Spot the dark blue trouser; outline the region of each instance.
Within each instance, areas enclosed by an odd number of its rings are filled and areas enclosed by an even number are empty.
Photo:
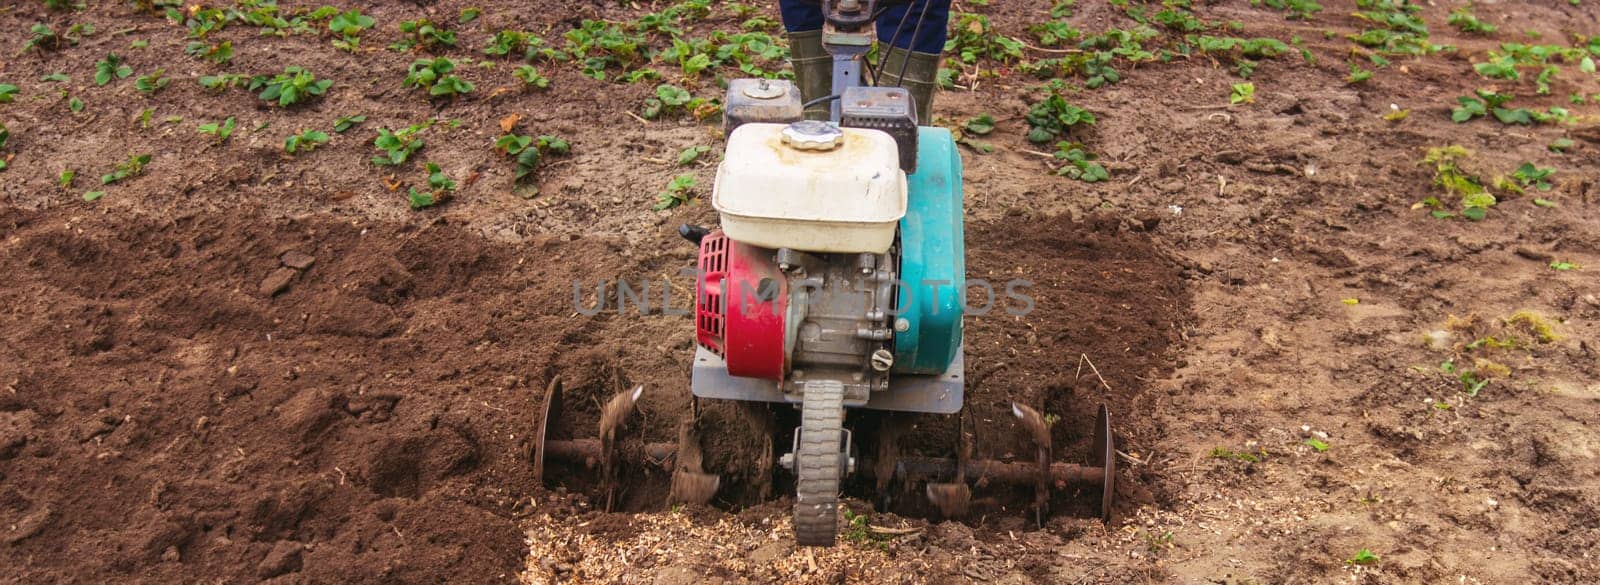
[[[951,0],[914,0],[908,3],[886,8],[875,23],[880,42],[923,53],[941,54],[946,41]],[[778,0],[785,29],[790,32],[817,30],[822,28],[824,21],[820,3],[815,0]],[[922,21],[920,29],[916,26],[920,17]]]

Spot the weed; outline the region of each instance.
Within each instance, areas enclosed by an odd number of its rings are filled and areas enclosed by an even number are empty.
[[[458,24],[468,24],[479,18],[483,12],[481,8],[473,7],[469,7],[461,10],[458,17]]]
[[[429,161],[425,166],[428,175],[427,180],[430,189],[423,191],[419,191],[414,187],[410,187],[408,195],[409,204],[412,209],[420,209],[433,206],[445,201],[456,188],[456,182],[443,173],[439,165]]]
[[[1352,84],[1363,83],[1367,81],[1372,77],[1373,73],[1360,67],[1358,63],[1349,63],[1349,74],[1346,79],[1346,82]]]
[[[1549,150],[1556,153],[1562,153],[1576,145],[1576,144],[1573,140],[1566,138],[1559,138],[1549,143],[1548,148]]]
[[[1153,555],[1162,551],[1170,549],[1174,546],[1173,542],[1174,534],[1172,531],[1166,531],[1158,535],[1153,532],[1143,532],[1143,538],[1146,546],[1147,552]]]
[[[1440,371],[1448,375],[1455,376],[1457,380],[1462,386],[1462,391],[1470,397],[1474,397],[1489,384],[1490,379],[1480,375],[1477,370],[1459,367],[1455,364],[1453,359],[1448,359],[1440,364]]]
[[[9,139],[10,135],[9,130],[3,122],[0,122],[0,148],[4,148],[5,144]],[[6,157],[0,155],[0,170],[4,170],[8,165]]]
[[[1309,446],[1319,453],[1326,452],[1330,447],[1328,443],[1327,443],[1314,437],[1305,439],[1305,444]]]
[[[78,113],[83,111],[85,107],[85,103],[80,99],[76,97],[71,97],[68,102],[69,110],[74,113]]]
[[[1554,261],[1549,266],[1551,269],[1559,271],[1569,271],[1581,268],[1580,266],[1572,262],[1558,261]]]
[[[404,86],[424,89],[433,97],[453,97],[471,92],[475,86],[451,73],[457,65],[454,60],[444,57],[438,57],[433,59],[419,59],[413,62],[404,81]]]
[[[1047,143],[1066,133],[1075,126],[1096,124],[1096,117],[1087,110],[1070,104],[1057,92],[1053,92],[1049,97],[1033,106],[1025,118],[1030,128],[1026,138],[1033,143]]]
[[[366,121],[367,117],[364,115],[356,115],[344,116],[335,120],[333,127],[334,131],[338,133],[343,133],[360,124]]]
[[[433,124],[432,120],[396,131],[385,128],[380,128],[373,145],[384,154],[371,158],[373,164],[381,166],[397,166],[405,163],[411,155],[425,146],[425,140],[418,135]]]
[[[61,72],[56,72],[54,73],[48,74],[41,76],[40,81],[59,82],[63,83],[70,82],[70,76]]]
[[[694,190],[697,184],[697,178],[691,174],[679,174],[671,180],[665,190],[657,194],[657,202],[651,209],[658,211],[685,205],[692,200],[695,194]]]
[[[164,69],[158,69],[147,75],[141,76],[135,79],[135,87],[138,91],[147,95],[151,95],[165,88],[169,85],[171,80],[164,76]]]
[[[218,123],[217,122],[202,124],[197,127],[199,132],[213,135],[219,143],[228,139],[235,129],[235,118],[229,117],[225,121]]]
[[[533,67],[529,65],[520,65],[513,70],[513,76],[522,81],[526,87],[530,87],[538,89],[547,89],[550,85],[550,80],[545,76],[541,74]]]
[[[1238,105],[1245,104],[1252,104],[1255,100],[1255,87],[1253,83],[1246,82],[1246,83],[1233,84],[1229,100],[1230,104]]]
[[[319,80],[309,71],[299,66],[290,66],[285,68],[284,72],[272,77],[258,76],[251,79],[249,85],[251,91],[261,90],[260,99],[286,108],[324,94],[333,85],[333,80]]]
[[[408,51],[414,48],[420,48],[426,50],[435,50],[442,47],[453,47],[456,43],[456,33],[425,18],[408,21],[402,21],[399,25],[400,32],[407,36],[401,40],[389,46],[390,50]]]
[[[59,47],[62,39],[45,23],[38,23],[30,27],[31,38],[22,46],[21,52],[26,52],[37,49],[42,50],[53,50]]]
[[[117,164],[111,172],[101,177],[102,185],[109,185],[143,173],[146,165],[151,161],[153,155],[146,154],[142,155],[131,155],[124,161]]]
[[[1354,556],[1344,562],[1348,564],[1353,565],[1368,565],[1378,563],[1379,557],[1370,550],[1364,548],[1357,552]]]
[[[117,79],[123,79],[133,74],[132,67],[122,63],[121,58],[110,52],[105,58],[95,63],[95,71],[94,80],[97,86],[104,86]]]
[[[1530,311],[1519,311],[1514,313],[1504,321],[1506,325],[1524,328],[1531,332],[1539,343],[1549,343],[1559,340],[1560,336],[1554,332],[1554,328],[1545,318],[1538,314]]]
[[[11,84],[0,83],[0,104],[13,102],[20,89],[18,86]]]

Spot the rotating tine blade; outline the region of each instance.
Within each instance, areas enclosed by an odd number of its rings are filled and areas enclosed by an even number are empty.
[[[946,483],[929,482],[925,488],[926,496],[944,518],[961,518],[967,514],[972,497],[971,489],[966,482],[966,469],[971,453],[971,448],[964,425],[965,415],[961,414],[958,419],[957,431],[958,439],[956,471],[954,481]]]
[[[1036,469],[1038,474],[1035,483],[1035,514],[1036,524],[1042,527],[1048,504],[1050,489],[1051,440],[1049,423],[1041,413],[1026,405],[1012,403],[1013,414],[1019,419],[1019,423],[1036,447]]]
[[[691,416],[680,427],[669,496],[670,504],[685,503],[704,504],[710,501],[720,487],[720,476],[713,474],[705,473],[703,467],[703,453],[698,434],[698,398],[691,402]]]
[[[616,434],[625,424],[628,416],[635,410],[634,406],[644,390],[644,386],[640,385],[629,391],[621,392],[611,398],[602,409],[599,427],[599,435],[601,443],[601,461],[602,479],[606,494],[606,511],[611,511],[614,503],[616,476],[618,470],[616,452]]]
[[[531,461],[533,469],[533,478],[536,485],[543,485],[543,474],[546,451],[546,446],[550,433],[550,425],[555,419],[559,418],[561,410],[562,382],[560,376],[554,376],[547,385],[534,432],[532,438],[533,442],[531,456]]]

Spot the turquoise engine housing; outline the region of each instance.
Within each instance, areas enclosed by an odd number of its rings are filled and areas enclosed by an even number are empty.
[[[963,306],[962,296],[965,290],[965,259],[961,157],[951,133],[944,128],[920,127],[918,137],[917,171],[908,177],[908,210],[900,222],[900,281],[895,328],[893,373],[943,375],[961,349]]]

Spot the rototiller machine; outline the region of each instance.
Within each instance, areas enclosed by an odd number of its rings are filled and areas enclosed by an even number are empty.
[[[908,79],[908,55],[888,54],[868,86],[862,80],[880,1],[823,0],[826,21],[820,40],[831,75],[831,94],[803,91],[820,72],[816,62],[796,63],[798,82],[743,78],[730,82],[725,101],[726,154],[716,176],[712,203],[720,215],[720,231],[685,225],[679,232],[699,246],[692,393],[697,398],[789,404],[799,409],[799,422],[791,435],[774,438],[785,450],[757,466],[784,469],[795,476],[794,527],[798,544],[828,546],[835,542],[841,481],[851,473],[869,474],[881,500],[919,487],[937,513],[947,517],[963,516],[973,495],[969,484],[1034,486],[1034,512],[1041,521],[1051,492],[1074,484],[1099,490],[1102,517],[1110,517],[1116,458],[1106,408],[1099,407],[1090,465],[1053,462],[1049,425],[1037,410],[1015,403],[1011,409],[1037,452],[1030,461],[973,460],[967,430],[958,420],[955,458],[901,456],[894,445],[896,432],[873,428],[877,448],[862,450],[847,423],[849,409],[961,416],[965,387],[962,320],[965,283],[961,159],[950,131],[927,125],[933,71]],[[704,471],[698,439],[687,424],[678,442],[620,446],[615,434],[642,389],[619,393],[603,408],[598,439],[556,440],[546,430],[560,416],[561,388],[558,380],[548,388],[534,448],[535,473],[542,475],[546,459],[580,462],[599,469],[608,499],[622,466],[656,462],[672,470],[671,499],[705,503],[719,490],[719,477]],[[878,425],[883,417],[856,417]]]

